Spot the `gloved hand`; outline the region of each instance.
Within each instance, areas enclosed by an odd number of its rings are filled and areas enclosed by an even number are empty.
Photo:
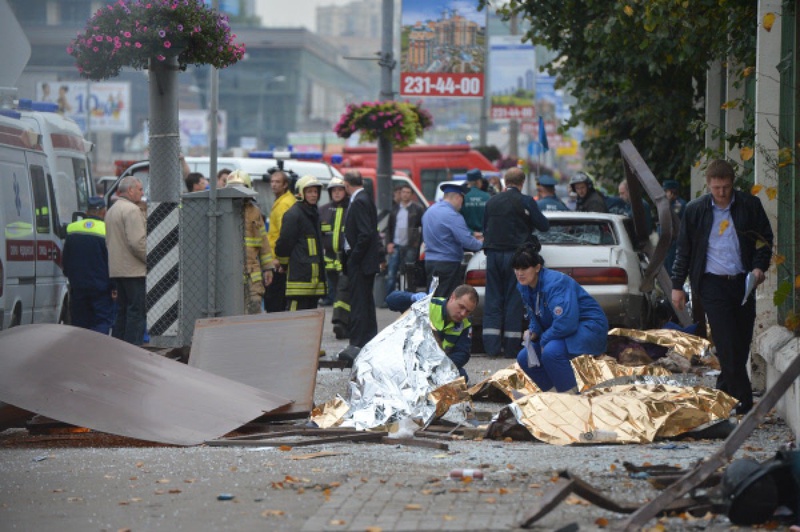
[[[412,303],[413,303],[417,302],[427,296],[428,294],[424,292],[417,292],[412,295],[411,298]]]

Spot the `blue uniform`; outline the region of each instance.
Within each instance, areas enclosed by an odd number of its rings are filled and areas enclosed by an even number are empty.
[[[540,199],[536,201],[539,210],[543,212],[548,211],[569,211],[568,207],[559,199],[553,196],[548,196]]]
[[[96,331],[107,335],[113,325],[115,316],[115,306],[111,294],[114,286],[109,277],[108,254],[105,238],[105,222],[97,218],[90,217],[68,224],[63,255],[63,270],[69,281],[70,289],[70,311],[72,325]]]
[[[567,391],[576,386],[576,380],[570,363],[571,359],[584,354],[599,355],[606,351],[608,321],[602,309],[595,299],[572,278],[559,272],[543,268],[539,272],[538,284],[533,288],[517,283],[529,321],[529,330],[537,335],[541,354],[539,367],[528,367],[527,351],[523,348],[519,353],[517,359],[520,366],[544,392],[554,387],[560,392]]]
[[[464,250],[477,251],[481,249],[482,243],[473,237],[464,219],[449,201],[442,200],[428,208],[422,218],[423,240],[425,247],[425,266],[429,284],[433,276],[439,277],[439,286],[434,295],[441,297],[449,297],[450,293],[463,281],[458,276],[464,254]]]

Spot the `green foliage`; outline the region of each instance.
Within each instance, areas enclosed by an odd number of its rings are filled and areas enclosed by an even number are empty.
[[[624,176],[617,143],[630,138],[658,179],[677,179],[687,185],[690,169],[701,155],[704,142],[702,125],[706,70],[714,59],[728,61],[729,68],[741,68],[754,63],[757,4],[748,0],[510,0],[500,12],[524,16],[531,24],[525,39],[555,51],[558,55],[542,68],[557,77],[557,87],[567,88],[577,99],[571,119],[565,128],[583,124],[589,129],[584,144],[588,168],[603,180],[617,182]],[[479,0],[482,8],[487,6],[486,0]]]
[[[773,302],[776,307],[780,307],[792,294],[792,284],[789,280],[785,280],[780,283],[777,289],[773,295]]]

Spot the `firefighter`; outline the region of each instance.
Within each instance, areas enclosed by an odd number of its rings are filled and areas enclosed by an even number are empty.
[[[343,232],[345,215],[349,204],[349,197],[346,192],[344,181],[338,177],[333,177],[327,186],[330,202],[323,206],[319,210],[325,257],[326,276],[328,284],[328,295],[323,300],[323,304],[333,305],[333,314],[332,321],[334,333],[337,339],[345,339],[348,335],[350,307],[347,286],[347,280],[342,271],[343,243]]]
[[[317,308],[319,299],[326,295],[325,266],[319,215],[317,205],[321,193],[322,185],[314,176],[308,175],[298,179],[296,186],[298,200],[284,215],[275,251],[281,265],[287,269],[286,298],[286,310],[292,311]]]
[[[262,299],[266,288],[273,280],[273,255],[268,241],[264,220],[258,207],[252,199],[245,199],[243,203],[243,213],[245,256],[244,286],[246,310],[247,314],[259,314],[262,310]],[[248,173],[241,170],[235,170],[228,176],[227,187],[233,187],[237,186],[252,189],[251,179]]]
[[[108,335],[114,323],[115,315],[115,287],[109,276],[108,250],[106,244],[106,229],[104,219],[106,209],[103,197],[93,197],[89,199],[86,218],[73,222],[67,226],[63,255],[63,270],[69,281],[70,290],[69,307],[72,325],[88,329]]]

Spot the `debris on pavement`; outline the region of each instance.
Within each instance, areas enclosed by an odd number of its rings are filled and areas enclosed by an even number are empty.
[[[231,379],[291,400],[291,405],[269,412],[265,417],[305,417],[312,410],[318,362],[325,316],[325,309],[313,309],[289,313],[285,312],[210,318],[196,320],[188,365]]]
[[[94,430],[143,440],[180,445],[195,445],[223,435],[261,415],[286,405],[290,400],[174,361],[119,340],[85,329],[57,324],[39,324],[11,328],[0,334],[0,401],[67,423]]]

